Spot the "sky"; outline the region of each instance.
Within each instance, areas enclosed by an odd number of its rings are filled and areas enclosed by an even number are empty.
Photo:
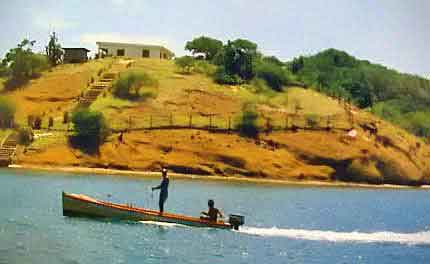
[[[223,41],[245,38],[254,41],[265,55],[273,55],[283,60],[289,60],[300,55],[311,55],[328,48],[334,48],[343,50],[356,57],[385,65],[398,71],[417,74],[430,79],[430,1],[424,0],[272,0],[183,0],[179,1],[167,0],[162,1],[156,0],[71,0],[67,1],[51,0],[26,1],[20,0],[0,0],[0,56],[3,57],[9,49],[15,47],[24,37],[36,41],[35,50],[42,51],[48,40],[50,32],[56,31],[63,47],[84,47],[96,51],[96,41],[114,41],[164,45],[179,56],[187,53],[184,49],[186,41],[204,35],[219,39]]]

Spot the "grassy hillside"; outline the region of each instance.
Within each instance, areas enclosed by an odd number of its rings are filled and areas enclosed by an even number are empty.
[[[129,128],[134,131],[124,134],[124,143],[118,142],[118,134],[113,133],[101,147],[98,155],[89,155],[68,146],[65,132],[54,132],[38,139],[30,147],[20,149],[16,162],[24,164],[67,166],[83,166],[140,170],[155,170],[164,165],[177,172],[212,175],[258,177],[303,180],[310,179],[328,181],[336,180],[377,183],[420,184],[430,183],[430,148],[424,141],[364,111],[310,89],[290,87],[281,92],[273,92],[263,84],[256,82],[235,86],[219,85],[203,74],[180,74],[173,62],[139,58],[127,71],[144,71],[159,81],[157,87],[142,87],[151,90],[152,96],[134,100],[115,99],[111,91],[106,91],[91,105],[91,109],[103,112],[111,127],[121,129]],[[77,104],[72,98],[85,89],[89,78],[113,61],[100,60],[81,65],[64,65],[44,74],[42,78],[32,82],[22,90],[6,94],[18,102],[18,117],[23,120],[25,116],[34,112],[45,112],[60,118],[64,110],[73,108]],[[211,114],[213,127],[227,128],[230,119],[232,128],[241,117],[243,105],[253,103],[259,116],[258,125],[264,129],[267,121],[278,130],[274,132],[260,133],[258,140],[239,136],[236,132],[214,132],[198,129],[208,126]],[[332,119],[329,131],[313,128],[314,122],[324,127],[329,115]],[[192,115],[192,129],[169,129],[169,124],[187,126]],[[358,134],[355,139],[347,138],[345,129],[355,127]],[[378,136],[370,134],[368,128],[374,124],[378,125]],[[137,128],[149,128],[150,123],[153,127],[166,126],[162,129],[147,130],[133,130]],[[306,129],[292,130],[292,124]]]
[[[330,49],[311,56],[297,58],[289,64],[293,72],[302,81],[329,95],[338,96],[349,99],[357,105],[363,108],[368,108],[377,115],[402,127],[419,136],[428,136],[430,133],[430,115],[428,115],[430,102],[430,81],[421,77],[408,74],[403,74],[380,65],[370,63],[369,61],[359,60],[341,51]]]
[[[99,73],[108,67],[112,60],[106,60],[104,61],[92,61],[88,63],[80,65],[68,64],[58,66],[54,69],[43,73],[41,77],[30,81],[28,84],[13,91],[3,92],[4,95],[14,102],[17,107],[16,120],[19,124],[26,125],[28,115],[41,116],[46,120],[48,117],[52,117],[59,121],[61,120],[65,111],[70,111],[75,107],[78,98],[91,82],[97,80]]]

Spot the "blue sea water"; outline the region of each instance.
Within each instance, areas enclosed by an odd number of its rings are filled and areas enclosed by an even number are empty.
[[[168,200],[166,206],[168,211],[192,215],[197,215],[206,208],[207,198],[216,200],[216,205],[226,213],[236,213],[246,216],[246,226],[238,232],[227,230],[188,227],[177,225],[161,225],[154,223],[111,222],[81,218],[62,217],[61,192],[83,193],[101,199],[153,208],[157,207],[157,195],[151,196],[150,187],[159,183],[159,179],[147,179],[119,176],[74,175],[63,173],[34,172],[21,170],[0,170],[0,263],[214,263],[430,263],[430,192],[423,190],[390,190],[343,188],[290,187],[234,183],[207,182],[199,180],[171,180]]]

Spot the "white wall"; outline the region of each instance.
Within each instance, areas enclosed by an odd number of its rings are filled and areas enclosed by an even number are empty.
[[[142,57],[142,53],[144,49],[149,50],[150,52],[150,58],[160,58],[160,56],[161,48],[155,47],[143,47],[131,46],[127,46],[113,45],[106,44],[102,45],[99,45],[99,48],[107,49],[108,51],[108,55],[117,56],[117,52],[120,48],[125,50],[125,52],[124,56],[127,57],[138,58]]]

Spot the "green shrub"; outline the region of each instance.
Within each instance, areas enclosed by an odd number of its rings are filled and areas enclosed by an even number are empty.
[[[287,73],[281,66],[271,63],[263,62],[258,64],[256,68],[256,76],[266,81],[266,82],[273,90],[280,91],[282,90],[282,86],[287,84],[289,80]]]
[[[142,87],[158,87],[158,80],[154,78],[148,74],[144,72],[136,71],[130,71],[121,75],[119,79],[114,82],[113,87],[113,93],[116,97],[124,99],[138,99],[147,98],[148,96],[152,96],[156,95],[155,90],[150,90],[150,92],[146,91],[142,91]]]
[[[26,146],[30,145],[33,140],[33,133],[31,129],[32,128],[20,128],[18,132],[18,144]]]
[[[258,136],[258,128],[257,123],[258,115],[256,111],[255,106],[254,104],[245,104],[242,109],[242,113],[237,123],[236,128],[239,132],[241,136],[246,137],[253,138],[257,138]]]
[[[184,56],[175,59],[175,65],[180,69],[182,73],[190,74],[195,64],[195,60],[193,57],[189,56]]]
[[[217,67],[207,61],[203,60],[197,60],[194,65],[193,71],[197,73],[204,74],[208,76],[213,76],[215,73],[217,69]]]
[[[227,74],[223,68],[221,67],[219,68],[218,68],[214,75],[214,78],[216,82],[220,84],[237,85],[244,83],[244,82],[239,76],[235,74],[233,75]]]
[[[12,127],[14,122],[14,118],[16,110],[15,105],[5,97],[0,97],[0,126],[3,127]]]
[[[82,109],[78,110],[72,114],[72,122],[74,126],[75,134],[71,138],[71,142],[74,147],[78,147],[86,152],[93,153],[94,151],[98,151],[98,147],[104,142],[109,134],[109,128],[102,113],[101,112],[86,110],[88,109]]]
[[[277,95],[277,92],[272,89],[268,86],[266,81],[262,79],[258,78],[254,78],[251,82],[251,88],[252,92],[262,95],[266,96],[268,98],[273,97]]]

